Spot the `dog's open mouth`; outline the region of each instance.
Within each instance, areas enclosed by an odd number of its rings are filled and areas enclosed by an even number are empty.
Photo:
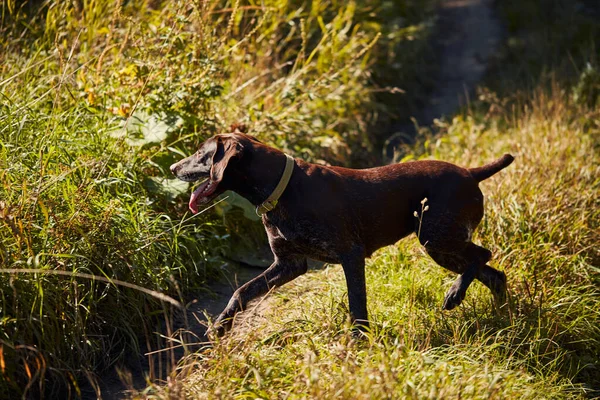
[[[209,178],[208,178],[197,187],[192,194],[189,203],[189,208],[195,215],[198,211],[198,203],[204,203],[210,200],[211,195],[217,190],[218,184],[214,182]]]

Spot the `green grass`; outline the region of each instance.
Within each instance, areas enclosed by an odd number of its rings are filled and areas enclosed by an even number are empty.
[[[244,123],[263,141],[310,161],[359,166],[376,164],[380,138],[372,127],[417,104],[432,70],[427,40],[433,28],[433,1],[247,1],[190,2],[181,0],[129,2],[106,0],[83,2],[8,2],[0,3],[0,263],[3,269],[40,270],[36,273],[2,273],[0,280],[0,397],[52,395],[68,387],[76,395],[81,381],[139,353],[139,341],[148,341],[152,350],[169,347],[159,328],[173,318],[172,307],[151,294],[118,284],[117,280],[171,296],[182,303],[213,279],[232,246],[228,236],[236,215],[224,219],[209,211],[192,219],[185,209],[188,186],[169,179],[168,166],[206,138],[236,122]],[[494,252],[493,263],[509,276],[509,304],[497,311],[488,292],[476,282],[463,305],[450,314],[439,311],[443,295],[455,277],[435,265],[411,238],[377,253],[368,263],[369,306],[374,329],[363,341],[351,336],[347,321],[346,296],[340,267],[314,271],[276,292],[254,312],[248,311],[232,334],[205,351],[189,356],[163,386],[151,386],[138,396],[175,397],[298,397],[387,398],[391,397],[562,398],[598,395],[600,358],[599,155],[597,34],[599,24],[565,0],[502,2],[501,9],[508,27],[507,46],[475,103],[451,121],[439,122],[437,136],[425,134],[405,150],[408,158],[439,158],[465,165],[480,165],[507,151],[518,157],[513,165],[482,185],[487,198],[486,216],[478,231],[478,241]],[[385,92],[385,86],[400,86],[406,94]]]
[[[192,219],[186,212],[186,194],[192,188],[170,179],[169,164],[191,152],[202,140],[238,121],[244,123],[262,140],[308,160],[360,165],[374,162],[373,140],[366,129],[385,108],[374,103],[374,93],[381,90],[370,83],[371,67],[392,52],[406,52],[406,60],[419,61],[427,36],[432,3],[366,1],[352,2],[323,1],[303,2],[275,0],[260,3],[231,1],[193,2],[179,0],[131,2],[104,0],[89,2],[38,1],[18,2],[11,0],[0,3],[0,263],[3,269],[20,269],[25,273],[3,272],[0,279],[0,396],[56,394],[56,390],[68,388],[77,393],[79,381],[139,352],[139,341],[150,341],[153,348],[167,346],[158,333],[161,321],[172,319],[170,306],[141,291],[115,284],[117,280],[169,295],[180,301],[215,277],[230,244],[224,220],[209,212]],[[406,80],[419,71],[415,66],[404,74]],[[83,273],[105,278],[89,280]],[[35,268],[41,273],[24,272]]]
[[[181,366],[179,376],[166,386],[146,389],[146,396],[162,398],[420,398],[582,398],[599,390],[600,327],[599,196],[600,157],[598,153],[598,127],[589,130],[581,114],[598,119],[598,112],[570,103],[560,90],[547,94],[540,90],[528,108],[518,111],[501,110],[507,128],[497,129],[498,119],[476,115],[455,118],[436,141],[425,142],[413,152],[414,157],[444,159],[463,165],[480,165],[507,151],[517,157],[514,164],[481,185],[486,198],[486,214],[475,239],[494,252],[493,265],[507,272],[509,287],[508,304],[497,310],[486,287],[474,282],[462,306],[451,312],[441,312],[442,297],[456,277],[433,263],[412,237],[376,253],[367,264],[367,282],[372,331],[365,339],[356,339],[348,326],[345,284],[340,266],[313,271],[276,291],[253,311],[252,307],[238,321],[232,333],[210,348],[189,357]]]
[[[481,185],[486,198],[486,213],[475,239],[494,253],[491,264],[507,272],[509,288],[508,304],[496,309],[488,289],[474,282],[462,306],[450,312],[441,311],[442,298],[456,276],[437,266],[423,251],[414,237],[377,252],[367,263],[367,283],[372,330],[364,339],[355,338],[349,326],[345,282],[339,265],[312,272],[275,291],[238,317],[233,332],[204,350],[188,357],[165,385],[152,385],[136,396],[148,398],[526,398],[588,398],[600,396],[600,195],[600,124],[597,49],[594,42],[599,26],[592,18],[565,1],[509,1],[498,6],[509,28],[501,56],[490,72],[477,100],[452,120],[438,122],[436,136],[424,130],[415,144],[405,146],[406,159],[432,158],[447,160],[466,166],[479,166],[508,151],[517,158],[512,165]]]

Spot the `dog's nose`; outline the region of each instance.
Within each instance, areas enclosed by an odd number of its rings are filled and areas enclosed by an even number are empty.
[[[170,167],[171,172],[174,174],[176,174],[177,167],[177,163],[173,164]]]

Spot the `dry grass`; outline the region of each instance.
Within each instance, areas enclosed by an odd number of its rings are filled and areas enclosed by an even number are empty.
[[[115,285],[116,281],[167,294],[184,303],[184,294],[202,287],[217,274],[229,242],[223,221],[211,213],[190,219],[183,197],[192,188],[170,179],[169,164],[191,151],[200,141],[235,122],[245,122],[261,139],[307,159],[345,163],[370,159],[371,141],[365,132],[374,111],[370,72],[376,57],[404,49],[415,60],[428,30],[422,29],[411,36],[380,37],[377,32],[408,29],[431,16],[419,5],[404,1],[384,6],[403,22],[392,26],[387,18],[377,18],[385,3],[380,1],[338,2],[325,0],[303,3],[278,0],[264,2],[212,1],[23,1],[0,1],[0,262],[4,270],[0,282],[0,397],[55,395],[56,388],[77,392],[80,381],[140,352],[140,342],[149,342],[152,349],[169,347],[163,336],[172,316],[170,308],[142,291]],[[53,272],[35,274],[24,271],[41,270]]]
[[[149,388],[141,398],[395,398],[581,398],[598,393],[600,386],[597,361],[600,356],[600,312],[599,213],[600,157],[598,153],[600,126],[588,124],[599,117],[598,111],[578,106],[565,99],[563,90],[555,85],[553,91],[539,90],[527,108],[499,110],[493,118],[485,113],[461,117],[442,127],[444,134],[434,140],[425,141],[412,152],[413,157],[443,159],[469,166],[480,165],[507,151],[516,156],[516,163],[481,185],[487,199],[486,216],[478,231],[478,241],[495,253],[491,263],[507,272],[509,283],[509,301],[500,311],[493,306],[489,290],[475,282],[462,306],[452,312],[441,312],[442,297],[455,277],[437,266],[422,251],[414,238],[377,252],[367,263],[369,309],[373,324],[372,333],[357,341],[347,325],[346,292],[340,266],[313,271],[275,292],[258,314],[248,311],[231,334],[210,348],[189,357],[169,385]],[[501,119],[505,129],[497,128]]]

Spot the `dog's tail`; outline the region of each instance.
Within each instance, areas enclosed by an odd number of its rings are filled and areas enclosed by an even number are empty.
[[[487,179],[508,166],[513,162],[514,158],[511,154],[506,154],[497,160],[491,163],[485,165],[481,167],[474,168],[470,168],[469,171],[474,179],[478,182],[480,182]]]

